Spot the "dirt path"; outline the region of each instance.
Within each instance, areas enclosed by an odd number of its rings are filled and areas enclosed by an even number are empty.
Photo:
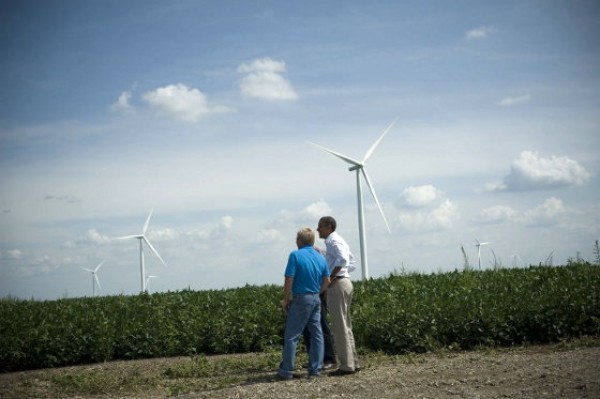
[[[292,381],[278,382],[273,380],[273,372],[252,372],[236,376],[235,381],[220,388],[195,389],[193,393],[179,394],[179,398],[191,399],[202,398],[249,398],[253,399],[290,398],[463,398],[600,398],[600,347],[568,349],[554,345],[490,351],[442,353],[396,357],[386,357],[372,361],[359,373],[351,376],[337,377],[324,376],[318,379],[299,378]],[[66,369],[0,374],[0,398],[34,397],[45,398],[58,396],[50,387],[48,373],[60,373],[65,376],[87,366]],[[156,374],[156,370],[164,370],[173,364],[185,362],[184,358],[113,362],[98,366],[103,372],[127,375],[133,370],[145,370]],[[119,391],[104,395],[59,394],[58,397],[89,398],[163,398],[174,393],[166,391],[164,385],[158,384],[156,389],[142,392]]]

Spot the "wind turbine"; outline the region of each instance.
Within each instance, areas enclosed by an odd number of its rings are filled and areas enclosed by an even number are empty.
[[[153,279],[160,277],[158,276],[152,275],[148,275],[146,278],[145,282],[146,284],[146,289],[148,289],[150,280]]]
[[[99,264],[98,264],[94,270],[82,267],[80,268],[92,274],[92,287],[93,297],[95,297],[95,285],[97,284],[100,290],[101,286],[99,280],[97,276],[97,272],[100,268],[105,262],[105,260],[104,260]]]
[[[142,292],[145,292],[147,283],[145,269],[144,258],[143,243],[145,242],[154,254],[161,262],[166,268],[168,266],[153,246],[148,239],[146,235],[151,216],[152,216],[153,210],[151,210],[147,218],[142,230],[142,234],[131,235],[114,238],[116,240],[123,240],[128,239],[135,238],[139,240],[140,255],[140,263],[141,285]]]
[[[481,268],[481,246],[488,245],[492,243],[493,242],[480,242],[477,238],[476,240],[477,244],[475,245],[478,249],[478,266],[480,270]]]
[[[359,237],[361,257],[361,268],[363,281],[369,278],[367,248],[365,233],[364,213],[363,204],[362,191],[360,174],[362,174],[375,201],[388,231],[390,233],[390,228],[371,182],[365,168],[366,163],[384,137],[390,130],[395,123],[395,120],[387,127],[383,133],[374,143],[365,154],[362,161],[359,161],[319,145],[311,142],[308,143],[337,157],[350,164],[349,171],[356,171],[356,177],[357,195],[358,217]]]

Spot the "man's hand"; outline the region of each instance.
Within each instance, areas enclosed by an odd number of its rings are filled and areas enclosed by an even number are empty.
[[[290,303],[291,301],[288,299],[284,299],[282,302],[282,309],[285,314],[287,314],[289,309]]]

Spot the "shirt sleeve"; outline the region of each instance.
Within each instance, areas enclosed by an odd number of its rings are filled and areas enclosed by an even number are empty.
[[[287,277],[294,277],[296,272],[297,259],[295,255],[295,253],[291,253],[289,256],[287,265],[285,271],[284,276]]]

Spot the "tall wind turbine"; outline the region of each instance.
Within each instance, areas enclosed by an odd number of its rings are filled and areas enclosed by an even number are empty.
[[[160,276],[152,275],[148,275],[146,278],[146,289],[148,289],[151,278],[152,279],[158,278]]]
[[[167,266],[166,262],[162,258],[147,238],[146,234],[150,220],[153,210],[151,210],[147,218],[142,230],[142,234],[131,235],[114,238],[114,239],[119,240],[123,240],[128,239],[135,238],[139,240],[140,255],[140,264],[141,284],[141,288],[142,292],[145,292],[147,283],[145,270],[144,257],[143,245],[144,241],[146,244],[165,267]]]
[[[358,217],[359,237],[361,257],[361,268],[363,281],[369,278],[367,250],[367,246],[365,232],[364,214],[362,193],[361,180],[360,175],[362,174],[375,201],[388,231],[390,233],[390,228],[384,214],[372,184],[365,169],[365,165],[368,160],[384,137],[391,129],[395,121],[387,127],[383,133],[374,143],[365,154],[362,161],[359,161],[319,145],[311,142],[309,143],[320,149],[337,157],[350,164],[349,171],[356,171],[356,177],[357,195]]]
[[[477,244],[475,245],[478,249],[478,264],[480,270],[481,268],[481,246],[488,245],[492,243],[490,242],[480,242],[477,238],[476,240]]]
[[[95,297],[95,289],[96,283],[98,286],[101,290],[101,286],[99,280],[97,276],[97,272],[100,268],[105,262],[105,260],[104,260],[99,264],[98,264],[94,270],[82,267],[80,268],[92,274],[92,288],[93,297]]]

